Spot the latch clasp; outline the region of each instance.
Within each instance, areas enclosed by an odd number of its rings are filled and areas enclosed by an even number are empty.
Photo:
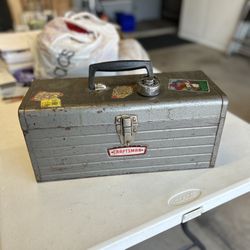
[[[116,130],[119,136],[121,144],[128,146],[134,142],[135,134],[137,130],[138,124],[138,120],[136,115],[120,115],[115,117]]]

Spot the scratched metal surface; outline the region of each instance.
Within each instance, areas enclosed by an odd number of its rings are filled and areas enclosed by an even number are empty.
[[[96,82],[107,85],[107,90],[90,92],[87,88],[87,78],[35,81],[19,108],[19,116],[34,170],[38,181],[44,181],[96,176],[158,171],[212,167],[215,161],[226,113],[227,99],[218,87],[201,71],[195,72],[187,72],[165,73],[157,75],[161,83],[161,92],[159,96],[151,98],[139,96],[135,91],[128,97],[121,99],[115,99],[111,98],[113,90],[118,85],[134,86],[142,76],[138,75],[96,78]],[[138,131],[135,137],[134,145],[146,145],[148,149],[147,154],[139,156],[121,157],[110,158],[107,153],[107,148],[120,146],[119,138],[115,130],[115,115],[134,114],[138,116]],[[210,88],[210,93],[204,93],[177,91],[168,90],[168,80],[173,79],[208,79]],[[62,92],[62,107],[51,109],[42,109],[39,102],[31,100],[39,91],[56,92]]]

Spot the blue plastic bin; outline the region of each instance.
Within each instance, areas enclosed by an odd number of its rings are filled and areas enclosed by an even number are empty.
[[[117,24],[118,23],[121,27],[122,31],[126,32],[130,32],[135,31],[136,27],[136,21],[134,15],[121,12],[120,12],[116,13]]]

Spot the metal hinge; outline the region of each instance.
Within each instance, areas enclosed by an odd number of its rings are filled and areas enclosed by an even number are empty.
[[[133,143],[137,129],[138,125],[138,120],[136,115],[118,115],[120,116],[116,116],[115,121],[116,126],[116,130],[119,136],[121,144],[128,146]]]

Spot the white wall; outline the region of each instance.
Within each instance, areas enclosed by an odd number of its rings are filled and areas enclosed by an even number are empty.
[[[158,19],[161,18],[161,0],[133,0],[133,13],[136,17],[137,21],[148,20]]]
[[[209,46],[220,50],[225,51],[233,35],[241,10],[244,4],[244,0],[183,0],[181,13],[181,17],[178,35],[183,38],[184,38]]]

